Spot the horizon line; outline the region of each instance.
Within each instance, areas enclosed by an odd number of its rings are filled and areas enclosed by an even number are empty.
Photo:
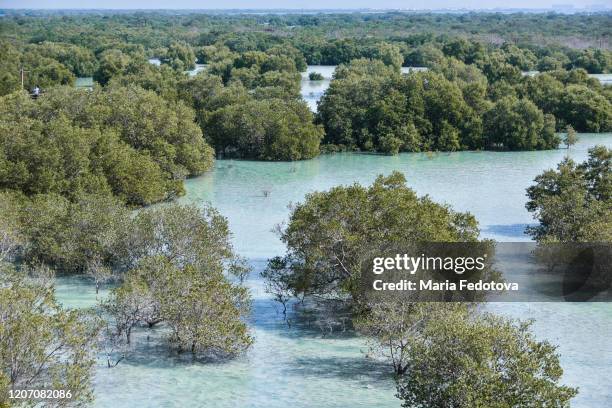
[[[523,11],[527,10],[540,11],[546,11],[562,9],[577,11],[581,10],[602,11],[612,11],[612,7],[604,4],[596,4],[585,6],[576,6],[561,4],[544,7],[510,7],[506,8],[502,7],[484,8],[480,7],[476,8],[467,7],[427,8],[355,8],[346,7],[326,8],[295,7],[275,8],[264,7],[262,8],[257,7],[241,8],[189,8],[185,7],[165,8],[119,7],[73,8],[59,7],[40,7],[34,8],[10,7],[0,7],[0,10],[22,10],[35,11],[42,10],[75,11],[105,11],[124,10],[147,11],[171,11],[175,10],[186,11],[289,11],[385,11],[390,12],[394,11],[398,12],[415,11]]]

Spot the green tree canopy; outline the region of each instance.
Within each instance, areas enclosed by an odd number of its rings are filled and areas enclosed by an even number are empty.
[[[167,340],[170,346],[181,351],[190,351],[195,354],[209,354],[233,356],[242,352],[251,345],[252,340],[244,320],[250,309],[250,296],[248,291],[241,283],[248,270],[242,259],[236,256],[231,245],[227,220],[211,208],[200,209],[195,207],[175,205],[142,211],[128,224],[128,231],[123,245],[123,258],[120,266],[127,271],[122,276],[122,285],[112,291],[104,306],[114,319],[115,335],[124,336],[129,344],[132,329],[139,325],[152,326],[162,322],[171,330]]]
[[[612,150],[601,145],[589,150],[589,159],[579,165],[567,157],[559,164],[556,170],[548,170],[536,177],[535,184],[527,189],[529,200],[526,205],[528,211],[532,212],[535,219],[539,221],[539,225],[528,228],[528,233],[539,242],[612,242]]]
[[[489,314],[481,315],[470,315],[465,308],[439,308],[439,312],[431,314],[421,329],[412,336],[410,346],[405,349],[408,362],[406,374],[397,378],[397,395],[405,408],[422,407],[522,407],[529,406],[568,407],[570,400],[578,393],[577,389],[559,384],[563,372],[554,346],[545,341],[537,341],[529,330],[529,323],[516,322]]]
[[[153,93],[134,86],[126,88],[115,86],[89,92],[66,88],[51,89],[41,98],[33,100],[22,94],[9,95],[0,100],[0,187],[21,191],[28,195],[43,193],[56,193],[72,198],[83,192],[95,193],[111,192],[130,205],[144,205],[182,194],[182,181],[185,177],[201,174],[212,166],[212,149],[206,144],[194,119],[193,111],[181,103],[170,103]]]
[[[395,172],[386,177],[379,176],[371,186],[365,187],[358,184],[336,187],[326,192],[317,192],[307,195],[305,202],[297,205],[293,209],[286,229],[281,232],[281,239],[289,249],[284,261],[286,267],[291,267],[292,275],[290,281],[295,291],[307,294],[329,294],[358,296],[362,259],[364,254],[386,245],[416,242],[433,242],[476,241],[479,233],[476,220],[468,213],[455,212],[449,207],[435,203],[427,196],[419,198],[414,191],[407,187],[405,178],[401,173]]]
[[[519,92],[534,102],[544,113],[553,114],[557,121],[557,130],[563,130],[569,125],[580,132],[609,132],[612,128],[612,109],[610,98],[606,93],[606,89],[596,80],[587,76],[586,70],[577,70],[568,71],[553,71],[528,78],[519,88]]]
[[[555,116],[543,114],[534,103],[525,99],[521,100],[513,97],[505,97],[498,101],[484,116],[484,128],[486,144],[491,148],[497,149],[520,150],[553,149],[559,145],[560,139],[555,133]]]
[[[8,399],[10,390],[35,389],[44,390],[49,389],[65,391],[63,398],[54,400],[68,407],[75,407],[90,403],[93,399],[93,371],[99,323],[84,311],[64,310],[55,298],[53,287],[44,276],[29,278],[23,273],[17,273],[5,264],[0,263],[0,406],[13,406],[14,401]]]
[[[325,127],[325,143],[336,145],[342,148],[393,153],[400,151],[443,150],[448,151],[483,147],[481,139],[482,123],[474,108],[483,109],[484,85],[478,90],[466,86],[466,95],[456,82],[451,82],[442,75],[433,72],[415,73],[403,76],[380,62],[357,60],[346,66],[339,66],[330,87],[319,103],[318,119]]]
[[[166,63],[178,70],[189,70],[195,68],[196,57],[192,47],[188,44],[175,42],[169,46],[162,58],[162,62]]]
[[[180,352],[187,351],[197,355],[234,356],[246,350],[253,342],[244,320],[250,309],[250,299],[247,289],[240,285],[232,283],[221,274],[209,271],[191,264],[180,267],[166,257],[159,256],[143,259],[138,266],[127,273],[121,286],[112,290],[109,299],[103,303],[103,308],[113,316],[116,334],[124,336],[129,344],[133,328],[140,324],[151,326],[162,323],[170,329],[167,339],[168,345]]]
[[[205,129],[218,153],[227,156],[234,156],[262,160],[297,160],[315,157],[319,152],[319,143],[322,137],[322,129],[312,123],[312,114],[303,102],[293,101],[288,102],[280,99],[264,99],[262,100],[251,100],[242,104],[234,104],[218,109],[207,115]]]

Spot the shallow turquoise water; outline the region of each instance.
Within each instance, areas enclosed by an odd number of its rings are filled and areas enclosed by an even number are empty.
[[[388,368],[364,357],[365,345],[364,340],[347,333],[324,337],[318,329],[294,324],[290,329],[281,319],[276,306],[262,290],[262,283],[257,277],[267,258],[284,253],[283,245],[272,231],[275,225],[287,220],[289,202],[302,201],[306,193],[352,182],[369,183],[378,175],[397,170],[405,173],[409,185],[421,195],[426,194],[459,210],[472,212],[480,222],[483,236],[503,241],[527,240],[522,232],[525,226],[533,221],[525,208],[525,189],[542,170],[553,167],[567,154],[579,161],[585,158],[588,147],[598,143],[612,147],[612,135],[583,135],[578,144],[570,149],[539,152],[469,152],[428,154],[404,154],[392,157],[368,154],[346,154],[326,155],[310,161],[287,163],[274,163],[228,160],[217,161],[213,172],[187,182],[187,196],[180,201],[198,203],[209,202],[228,218],[237,251],[248,259],[254,270],[249,282],[254,298],[254,310],[249,322],[256,342],[246,356],[232,362],[220,364],[204,364],[178,360],[159,348],[155,340],[147,341],[142,333],[139,339],[139,352],[113,369],[106,369],[100,361],[96,376],[96,406],[132,407],[136,406],[167,407],[399,407]],[[564,383],[580,387],[580,393],[573,405],[577,407],[595,407],[612,406],[609,379],[612,375],[612,304],[511,303],[489,305],[491,310],[517,317],[535,319],[534,330],[538,336],[557,344],[565,372]],[[81,307],[95,304],[94,288],[77,279],[58,281],[58,296],[66,306]]]
[[[524,206],[526,201],[525,190],[532,183],[535,176],[544,170],[553,167],[567,155],[580,162],[586,157],[588,148],[596,144],[612,145],[612,134],[598,135],[581,134],[579,143],[571,148],[536,152],[466,152],[425,154],[421,153],[408,153],[395,156],[351,153],[324,155],[312,160],[297,162],[258,162],[234,160],[217,161],[215,169],[203,176],[186,181],[187,195],[181,202],[210,202],[229,219],[238,252],[250,258],[261,259],[283,252],[283,246],[272,231],[273,227],[287,219],[289,203],[302,201],[306,193],[326,189],[339,184],[361,183],[369,184],[380,174],[388,174],[395,170],[403,172],[409,185],[420,195],[430,194],[436,201],[451,204],[456,210],[469,211],[479,220],[484,236],[503,241],[527,240],[522,231],[526,225],[534,222]]]

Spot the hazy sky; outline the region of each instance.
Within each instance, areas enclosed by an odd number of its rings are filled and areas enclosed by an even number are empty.
[[[104,8],[123,9],[130,8],[153,9],[177,9],[181,8],[198,9],[226,9],[233,8],[268,9],[272,8],[297,9],[319,9],[342,8],[346,9],[365,8],[424,9],[449,8],[547,8],[554,4],[570,4],[578,8],[594,4],[605,5],[612,8],[612,0],[288,0],[218,0],[212,1],[200,0],[73,0],[0,0],[0,8]]]

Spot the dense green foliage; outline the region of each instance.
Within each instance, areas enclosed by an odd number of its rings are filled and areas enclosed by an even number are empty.
[[[355,60],[348,66],[339,66],[329,89],[320,101],[318,117],[325,127],[325,142],[349,149],[375,150],[390,153],[401,151],[444,150],[455,150],[481,147],[480,137],[482,124],[476,112],[466,101],[459,86],[438,74],[428,72],[401,76],[396,68],[372,60]]]
[[[539,342],[529,331],[529,323],[518,323],[504,318],[491,315],[469,315],[466,308],[441,308],[437,312],[430,309],[422,328],[416,329],[409,346],[405,350],[408,363],[406,374],[397,378],[397,397],[401,399],[404,407],[522,407],[531,406],[554,407],[567,407],[571,398],[577,394],[577,389],[558,384],[563,372],[554,346],[545,341]]]
[[[242,104],[232,104],[216,110],[208,115],[206,122],[207,133],[219,153],[225,156],[231,156],[233,152],[240,157],[264,160],[295,160],[311,158],[319,154],[319,142],[322,136],[322,130],[311,123],[312,115],[307,106],[303,103],[296,101],[284,101],[280,99],[267,99],[262,101],[252,100]]]
[[[140,261],[148,256],[163,255],[176,260],[180,265],[193,264],[199,268],[217,269],[224,265],[230,273],[240,275],[244,269],[234,256],[229,239],[228,222],[212,208],[197,209],[190,206],[185,207],[174,204],[139,211],[136,215],[132,215],[119,200],[107,195],[82,195],[72,201],[55,194],[39,194],[29,198],[16,193],[4,192],[0,194],[0,207],[5,215],[2,227],[3,236],[7,239],[5,247],[11,249],[12,257],[33,265],[44,264],[64,273],[84,273],[92,260],[97,260],[108,266],[120,277],[122,273],[137,266]],[[208,266],[205,262],[214,262]]]
[[[589,159],[579,165],[567,157],[559,164],[556,170],[548,170],[536,177],[535,184],[527,189],[529,200],[526,206],[540,225],[528,228],[528,233],[539,242],[612,242],[612,150],[601,145],[589,150]]]
[[[0,407],[22,406],[23,401],[9,400],[9,390],[35,389],[40,390],[64,390],[63,398],[53,400],[54,406],[77,407],[83,406],[93,401],[93,366],[95,362],[96,343],[99,324],[84,311],[74,310],[67,311],[62,308],[55,298],[53,287],[44,276],[28,277],[13,270],[0,260]]]
[[[150,327],[161,322],[171,330],[167,340],[170,346],[181,351],[187,350],[196,353],[235,355],[245,350],[253,342],[243,319],[249,311],[250,303],[249,292],[239,283],[234,283],[232,277],[241,280],[248,270],[243,263],[234,253],[229,240],[229,232],[226,220],[211,208],[198,209],[194,207],[171,206],[164,208],[140,212],[128,226],[130,232],[124,244],[125,257],[120,264],[127,266],[122,285],[113,291],[103,306],[114,318],[114,336],[124,336],[128,344],[133,327],[144,324]]]
[[[489,315],[478,315],[473,306],[465,303],[440,303],[414,302],[408,297],[365,297],[361,284],[362,263],[368,260],[368,254],[379,254],[390,246],[408,247],[412,243],[432,241],[447,242],[477,242],[479,233],[476,221],[468,213],[458,213],[445,206],[434,203],[427,197],[419,198],[405,184],[405,180],[399,172],[386,177],[379,176],[369,188],[358,185],[332,188],[329,192],[318,192],[308,195],[305,202],[293,207],[288,225],[280,234],[288,249],[286,257],[271,259],[262,275],[266,280],[266,289],[285,307],[291,297],[311,296],[328,301],[338,300],[349,304],[353,311],[355,328],[368,337],[370,352],[391,362],[396,376],[397,394],[405,407],[465,407],[480,406],[518,407],[531,405],[566,406],[577,393],[577,389],[560,385],[559,381],[563,373],[554,346],[534,339],[527,324]]]
[[[199,58],[209,64],[207,70],[191,77],[164,64],[159,67],[143,62],[141,55],[131,62],[127,57],[125,63],[111,63],[103,82],[122,88],[137,85],[157,93],[173,104],[183,103],[191,106],[196,110],[198,123],[206,139],[215,149],[219,156],[247,158],[261,160],[295,160],[311,158],[318,154],[322,130],[313,124],[313,115],[299,98],[300,75],[297,67],[305,68],[302,55],[296,50],[289,48],[271,48],[265,52],[253,51],[242,53],[233,52],[223,46],[210,46],[200,49]],[[118,58],[125,54],[115,49]]]
[[[27,194],[56,193],[72,199],[83,192],[90,193],[111,192],[129,205],[144,205],[183,194],[182,182],[186,176],[197,175],[212,167],[212,151],[204,141],[200,130],[194,122],[194,113],[181,103],[170,103],[151,92],[133,87],[108,87],[89,92],[66,88],[53,88],[42,98],[34,100],[21,93],[13,94],[0,99],[0,188],[16,190]]]
[[[24,80],[23,85],[25,89],[32,89],[37,85],[44,88],[54,85],[72,85],[77,75],[92,75],[94,66],[98,62],[88,49],[76,45],[56,43],[44,43],[36,45],[32,44],[24,46],[23,50],[18,49],[8,42],[0,40],[0,96],[8,94],[21,89],[21,69],[26,70],[23,74]]]
[[[179,83],[179,97],[196,108],[198,115],[198,121],[207,139],[214,146],[218,156],[247,158],[261,160],[297,160],[311,158],[319,154],[319,145],[323,130],[313,124],[313,116],[304,102],[299,99],[300,76],[297,67],[305,68],[302,55],[295,49],[270,48],[267,52],[250,51],[240,54],[223,47],[205,47],[203,58],[211,65],[206,72]]]
[[[554,115],[557,121],[557,130],[564,130],[569,124],[578,132],[607,132],[612,131],[612,99],[608,89],[602,86],[597,80],[589,78],[584,70],[574,70],[572,71],[556,71],[539,75],[526,79],[519,87],[518,92],[531,100],[545,113]]]
[[[306,64],[344,64],[321,102],[318,119],[325,129],[325,150],[354,149],[392,153],[403,151],[483,149],[545,149],[557,147],[558,139],[550,134],[553,114],[557,132],[571,124],[578,132],[605,132],[612,129],[611,93],[583,73],[609,72],[612,65],[611,53],[596,43],[596,33],[610,21],[609,14],[598,15],[410,14],[292,15],[211,15],[194,13],[170,15],[160,12],[91,15],[71,12],[61,17],[42,12],[47,22],[41,27],[39,12],[32,12],[33,17],[10,15],[1,22],[0,95],[20,89],[20,67],[25,67],[25,89],[40,85],[44,91],[54,85],[72,84],[77,76],[92,76],[98,84],[135,85],[155,92],[172,104],[182,101],[196,110],[198,124],[218,155],[263,160],[294,160],[315,157],[322,132],[313,126],[309,112],[299,102],[300,71],[306,70]],[[436,73],[401,76],[396,72],[402,66],[426,66]],[[191,78],[183,71],[193,68],[196,61],[207,64],[203,78]],[[513,95],[533,102],[541,112],[529,104],[522,110],[518,102],[493,104]],[[140,192],[134,201],[148,202],[160,199],[159,187],[156,192]],[[523,78],[521,71],[537,70],[551,73]],[[146,61],[150,57],[158,58],[160,67]],[[578,37],[582,48],[571,48]],[[517,34],[516,27],[531,29]],[[247,108],[243,114],[238,112],[243,104]]]
[[[350,64],[338,66],[330,87],[319,103],[318,120],[325,128],[324,142],[342,149],[354,149],[392,153],[401,151],[485,149],[518,150],[550,149],[559,146],[560,138],[555,135],[555,130],[563,130],[569,125],[580,132],[606,132],[611,130],[612,106],[609,90],[582,70],[556,71],[531,77],[521,77],[519,69],[509,77],[507,73],[493,75],[487,71],[488,66],[468,65],[458,60],[441,56],[429,72],[415,72],[405,75],[377,60],[353,60]]]
[[[189,351],[195,354],[233,356],[242,352],[251,345],[252,340],[243,319],[249,312],[249,296],[246,288],[229,282],[221,273],[190,264],[181,267],[167,257],[157,256],[144,259],[137,268],[131,270],[126,274],[123,284],[112,291],[109,299],[104,302],[103,307],[113,317],[114,336],[125,336],[125,340],[129,345],[133,328],[139,325],[150,327],[159,324],[164,324],[170,329],[167,338],[169,346],[180,351]]]
[[[241,282],[248,270],[243,261],[234,253],[226,220],[213,209],[171,205],[139,211],[134,217],[117,199],[107,196],[81,196],[73,202],[55,194],[39,195],[29,198],[6,192],[0,194],[0,208],[6,216],[0,226],[0,254],[8,260],[20,261],[22,265],[43,265],[66,274],[86,273],[98,280],[115,280],[123,283],[113,291],[103,306],[110,316],[113,328],[108,337],[129,337],[133,328],[142,324],[151,326],[160,323],[169,329],[168,345],[181,351],[188,350],[198,353],[232,356],[245,350],[253,342],[243,320],[249,310],[251,297]],[[109,274],[100,273],[104,268]]]
[[[297,205],[293,208],[288,225],[280,237],[289,249],[284,259],[277,258],[269,263],[269,275],[284,279],[295,293],[342,296],[348,294],[358,298],[361,270],[361,263],[365,261],[363,256],[387,245],[417,242],[435,242],[476,241],[479,233],[476,220],[471,214],[455,212],[447,206],[435,203],[428,197],[417,197],[414,191],[407,187],[402,173],[395,172],[387,177],[379,176],[370,187],[358,185],[336,187],[326,192],[317,192],[307,195],[305,202]]]
[[[73,44],[92,50],[97,54],[108,45],[127,41],[141,46],[151,54],[191,64],[191,51],[202,61],[200,47],[221,43],[236,52],[263,51],[272,47],[291,45],[302,53],[309,64],[337,65],[358,58],[375,58],[383,41],[393,43],[410,63],[418,62],[421,56],[442,52],[450,56],[474,58],[500,48],[494,44],[509,42],[519,45],[503,53],[509,55],[508,60],[528,70],[534,69],[583,67],[591,72],[605,72],[610,69],[610,52],[601,49],[600,39],[609,34],[607,28],[610,24],[610,14],[566,14],[440,13],[413,13],[263,14],[213,14],[173,11],[130,13],[99,12],[95,14],[65,11],[60,15],[43,11],[31,11],[23,15],[11,15],[10,11],[0,27],[4,38],[33,44],[45,41]]]
[[[253,342],[244,320],[250,309],[250,293],[241,283],[248,270],[243,261],[235,255],[230,243],[227,221],[213,209],[173,205],[144,210],[133,216],[118,199],[108,195],[82,195],[71,201],[57,194],[37,194],[30,198],[18,193],[0,192],[0,356],[0,384],[3,407],[9,389],[54,389],[70,390],[70,399],[61,401],[61,406],[80,406],[93,400],[92,370],[98,345],[106,349],[109,364],[114,353],[108,350],[126,339],[128,343],[133,329],[141,325],[151,327],[160,324],[168,347],[180,351],[190,351],[196,356],[232,357],[244,351]],[[55,299],[51,270],[67,273],[86,273],[98,280],[114,279],[121,283],[102,304],[103,315],[96,317],[87,311],[63,310]],[[115,365],[126,356],[124,352]],[[104,322],[109,329],[103,332]]]
[[[484,116],[484,131],[487,136],[487,146],[498,147],[514,150],[529,150],[557,148],[559,140],[555,133],[555,120],[553,115],[544,115],[530,100],[521,100],[511,97],[506,97],[498,100],[495,104]]]
[[[82,195],[73,202],[57,194],[40,194],[29,199],[3,193],[5,203],[13,201],[14,209],[13,225],[18,228],[23,241],[19,248],[18,258],[30,264],[42,263],[64,273],[84,273],[92,260],[96,259],[110,265],[121,265],[124,261],[130,225],[130,214],[117,200],[107,195]]]
[[[380,151],[387,153],[395,153],[399,151],[487,149],[527,150],[556,148],[560,140],[554,135],[555,124],[553,115],[546,116],[529,100],[518,100],[508,97],[493,103],[486,98],[487,80],[478,69],[450,59],[435,68],[441,73],[423,72],[401,75],[394,69],[379,62],[368,60],[355,60],[349,66],[339,66],[329,89],[320,101],[318,117],[325,127],[325,141],[343,148]]]
[[[393,300],[379,300],[371,303],[368,313],[361,316],[356,322],[359,330],[369,336],[370,352],[392,361],[396,377],[398,396],[402,401],[404,407],[501,407],[545,406],[566,407],[570,399],[577,394],[577,389],[559,385],[562,372],[554,346],[546,342],[538,342],[529,331],[530,323],[517,322],[488,314],[481,314],[465,303],[441,303],[411,302],[404,297]]]
[[[187,44],[173,43],[168,48],[165,53],[161,57],[162,62],[169,64],[175,69],[181,70],[186,69],[193,69],[195,66],[196,57],[194,52],[192,48]]]

